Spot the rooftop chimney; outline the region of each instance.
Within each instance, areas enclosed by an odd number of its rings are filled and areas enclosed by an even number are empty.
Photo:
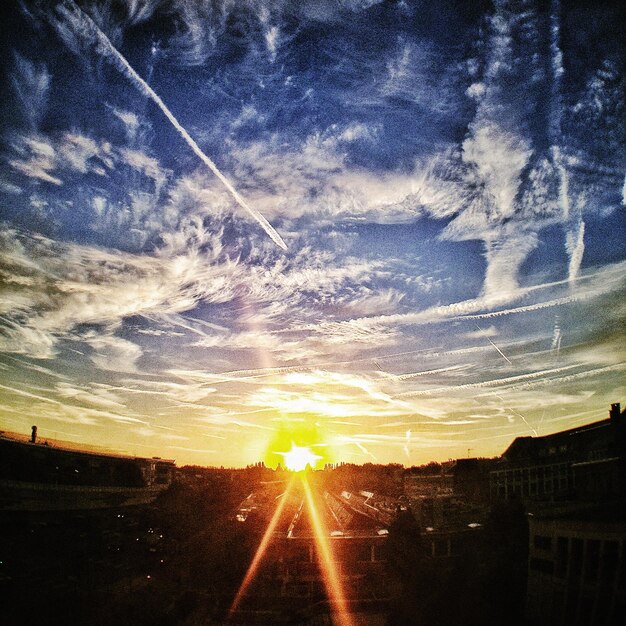
[[[621,408],[619,403],[613,403],[609,412],[610,423],[611,429],[614,434],[614,448],[615,455],[624,458],[624,450],[626,450],[626,418],[622,415],[620,410]]]
[[[613,403],[609,412],[609,417],[611,421],[611,422],[616,423],[620,420],[621,410],[620,403]]]

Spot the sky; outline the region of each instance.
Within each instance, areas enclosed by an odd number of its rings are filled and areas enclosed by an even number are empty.
[[[34,423],[40,436],[142,456],[173,458],[180,464],[240,466],[261,460],[275,466],[294,445],[309,447],[321,465],[330,461],[420,464],[433,460],[501,454],[515,437],[542,435],[605,418],[611,402],[625,402],[626,151],[623,11],[617,2],[506,1],[246,0],[119,0],[44,2],[2,2],[0,136],[0,430],[29,434]]]

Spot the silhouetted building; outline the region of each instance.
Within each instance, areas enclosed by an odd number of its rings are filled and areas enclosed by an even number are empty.
[[[46,445],[27,443],[0,436],[0,510],[64,510],[101,508],[150,502],[171,483],[174,466],[174,461],[157,458],[145,458],[87,452]]]
[[[486,502],[489,497],[489,467],[492,461],[487,459],[471,458],[462,458],[454,461],[450,471],[453,478],[453,491],[455,495],[474,502]]]
[[[624,623],[626,615],[626,510],[621,503],[537,519],[530,517],[529,567],[527,605],[529,621],[533,626],[605,626]]]
[[[625,450],[626,416],[618,404],[612,404],[608,419],[541,437],[517,437],[502,456],[500,466],[490,473],[490,489],[492,498],[508,500],[514,499],[533,500],[610,499],[616,497],[623,497],[626,493]]]
[[[596,626],[623,623],[626,612],[626,454],[625,444],[626,417],[619,404],[612,404],[608,419],[539,438],[524,437],[516,439],[503,456],[503,468],[491,473],[492,495],[509,500],[517,498],[526,502],[529,518],[529,545],[527,607],[529,623],[535,626],[587,625]]]
[[[441,473],[433,474],[413,474],[409,473],[405,474],[403,483],[404,493],[409,499],[414,499],[422,497],[431,497],[452,496],[454,489],[454,478],[452,474],[445,474]]]
[[[422,535],[422,542],[425,546],[427,555],[435,559],[456,559],[461,558],[471,552],[479,552],[484,526],[479,523],[473,523],[462,527],[440,530],[429,528]]]

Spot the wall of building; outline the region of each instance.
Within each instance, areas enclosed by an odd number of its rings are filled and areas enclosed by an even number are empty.
[[[606,626],[622,623],[626,612],[626,523],[571,520],[535,520],[531,518],[529,537],[529,571],[527,600],[529,623],[533,626]]]

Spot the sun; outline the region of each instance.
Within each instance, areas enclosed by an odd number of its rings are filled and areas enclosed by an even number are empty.
[[[303,415],[301,419],[283,419],[278,422],[276,429],[266,444],[264,460],[266,466],[275,468],[279,466],[294,471],[302,471],[308,462],[313,469],[335,461],[335,452],[326,435],[321,424],[312,416]],[[306,459],[299,461],[300,455],[307,455]]]
[[[285,465],[289,470],[297,472],[304,470],[308,466],[314,469],[316,462],[322,458],[322,457],[315,454],[313,452],[308,446],[298,446],[293,443],[291,449],[287,452],[283,453]]]

